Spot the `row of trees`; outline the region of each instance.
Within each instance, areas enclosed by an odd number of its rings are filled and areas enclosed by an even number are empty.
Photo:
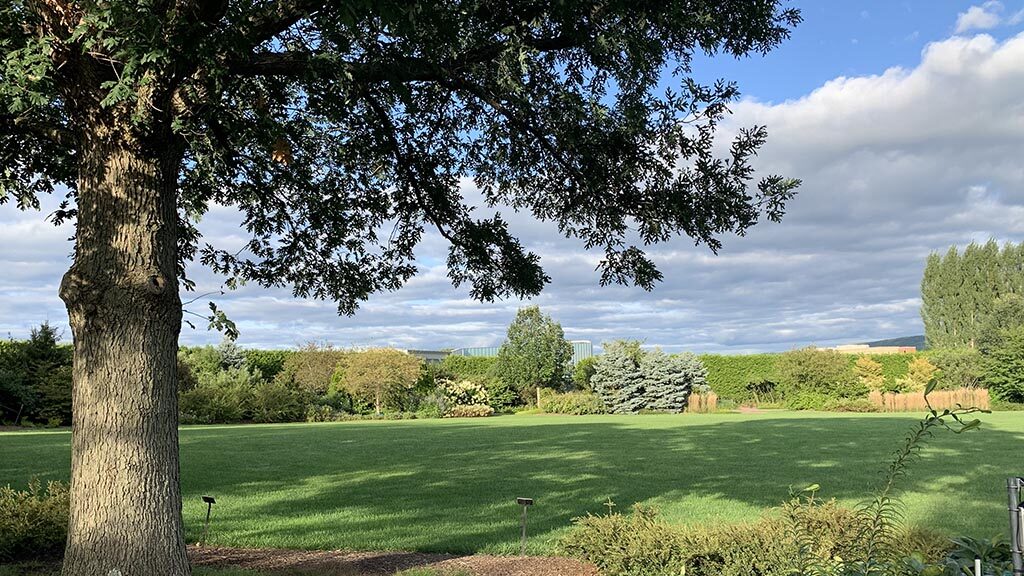
[[[1007,243],[1001,247],[991,240],[984,244],[971,243],[962,252],[954,245],[943,255],[935,253],[929,256],[921,284],[922,302],[921,313],[928,345],[959,359],[958,366],[966,374],[977,373],[979,383],[989,388],[991,394],[997,399],[1009,402],[1024,402],[1024,284],[1024,244]]]

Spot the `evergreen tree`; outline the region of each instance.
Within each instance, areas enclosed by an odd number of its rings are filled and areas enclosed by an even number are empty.
[[[675,355],[668,355],[658,349],[643,355],[640,366],[644,382],[645,404],[643,409],[655,411],[676,413],[681,412],[686,408],[690,394],[696,389],[706,384],[707,372],[704,366],[694,354],[687,352]]]
[[[603,350],[594,366],[595,371],[591,379],[591,384],[595,392],[602,397],[605,405],[611,413],[622,414],[639,412],[645,405],[645,380],[641,368],[643,355],[639,341],[618,340],[603,344]]]
[[[558,388],[567,380],[573,347],[565,339],[562,327],[549,316],[542,313],[537,305],[520,309],[512,323],[508,327],[506,340],[500,348],[494,372],[502,381],[516,389],[527,402],[534,397],[539,387]]]

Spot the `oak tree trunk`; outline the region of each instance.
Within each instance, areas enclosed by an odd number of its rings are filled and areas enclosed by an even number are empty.
[[[176,181],[181,158],[180,147],[147,145],[108,126],[95,125],[85,132],[79,157],[77,237],[74,263],[64,277],[59,291],[66,305],[74,339],[71,507],[63,576],[187,576],[190,572],[186,555],[181,514],[177,426],[176,355],[182,315],[176,272]]]

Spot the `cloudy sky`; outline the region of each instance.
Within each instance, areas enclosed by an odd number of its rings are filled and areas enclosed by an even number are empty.
[[[807,0],[793,3],[803,8],[805,21],[786,45],[769,55],[748,60],[701,60],[697,74],[703,80],[722,76],[738,81],[744,94],[726,129],[766,123],[770,138],[758,160],[757,168],[801,178],[805,182],[781,224],[762,223],[744,238],[728,238],[719,256],[681,239],[653,251],[666,279],[652,294],[630,287],[598,287],[597,255],[584,252],[578,242],[562,239],[552,228],[512,214],[510,219],[526,245],[540,254],[553,283],[534,302],[562,323],[568,337],[598,342],[615,338],[638,338],[667,350],[742,352],[782,350],[810,344],[824,345],[921,334],[919,286],[924,260],[930,252],[978,240],[1023,241],[1024,234],[1024,2],[825,2]],[[332,303],[294,299],[288,291],[248,286],[215,299],[238,324],[243,347],[288,347],[312,340],[343,346],[388,345],[410,348],[438,348],[498,344],[521,301],[480,304],[449,285],[442,263],[446,246],[435,235],[422,244],[420,274],[399,292],[375,295],[354,317],[339,317]],[[66,327],[66,316],[56,288],[69,260],[71,229],[50,226],[43,218],[55,205],[50,201],[39,214],[0,206],[0,334],[21,337],[44,320]],[[215,208],[204,219],[200,228],[215,245],[239,244],[244,240],[231,209]],[[215,343],[221,336],[197,322],[198,329],[183,328],[182,344]],[[194,265],[190,273],[202,292],[219,288],[221,280]],[[189,307],[201,314],[208,298]]]

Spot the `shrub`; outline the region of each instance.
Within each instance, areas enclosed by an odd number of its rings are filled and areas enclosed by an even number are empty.
[[[540,408],[546,413],[576,415],[584,415],[603,414],[607,412],[603,402],[599,396],[590,392],[572,392],[560,394],[551,394],[542,396]]]
[[[474,404],[470,405],[457,405],[451,406],[445,414],[446,418],[486,417],[494,414],[494,410],[491,406],[482,404]]]
[[[283,362],[282,370],[274,377],[286,384],[292,383],[299,389],[304,391],[322,395],[328,391],[334,373],[339,364],[343,363],[349,356],[348,352],[313,343],[309,343],[300,349],[287,355]]]
[[[854,398],[866,396],[868,389],[858,381],[852,369],[850,357],[834,350],[823,350],[810,347],[786,352],[780,355],[777,364],[779,388],[788,403],[794,395],[801,393],[811,393],[829,398]]]
[[[595,372],[595,365],[597,361],[597,356],[591,356],[578,361],[573,369],[572,378],[573,383],[578,390],[588,391],[592,391],[591,379]]]
[[[999,401],[1018,403],[1024,402],[1024,326],[1006,331],[1000,341],[986,352],[984,356],[985,375],[984,381],[993,397]]]
[[[482,384],[468,380],[457,381],[447,380],[443,380],[439,383],[438,390],[444,397],[449,406],[464,405],[488,405],[489,397],[487,390]]]
[[[476,380],[485,386],[489,399],[488,404],[498,412],[511,412],[516,408],[525,404],[515,387],[495,377],[489,377]]]
[[[328,422],[335,421],[339,412],[330,406],[321,404],[310,404],[306,406],[305,415],[305,422]]]
[[[924,357],[916,357],[908,366],[908,371],[905,377],[897,379],[894,391],[903,392],[922,392],[929,381],[931,381],[936,372],[937,368]]]
[[[38,480],[33,480],[25,491],[14,490],[9,486],[0,488],[0,561],[31,559],[57,554],[62,550],[66,539],[69,509],[69,495],[67,485],[60,482],[49,482],[44,490]]]
[[[481,378],[489,376],[493,376],[493,370],[497,360],[495,357],[475,357],[455,355],[449,355],[444,358],[440,364],[440,368],[441,376],[451,379],[460,380],[472,378]]]
[[[787,395],[785,402],[786,407],[793,410],[821,410],[830,399],[830,397],[822,393],[814,391],[797,391]]]
[[[927,356],[930,360],[939,370],[935,377],[937,381],[937,388],[950,390],[964,388],[980,387],[983,383],[984,371],[982,363],[983,359],[980,353],[976,350],[967,348],[961,349],[943,349],[930,351]]]
[[[181,422],[199,424],[239,422],[251,416],[250,410],[254,385],[258,378],[246,368],[231,368],[200,379],[199,384],[193,389],[179,394],[179,408]]]
[[[417,412],[417,418],[443,418],[448,409],[449,404],[443,392],[435,391],[423,397],[420,402]]]
[[[332,377],[331,389],[343,389],[350,394],[372,401],[376,413],[380,414],[387,408],[405,408],[394,404],[404,404],[400,398],[414,388],[421,374],[422,364],[420,359],[404,351],[388,348],[366,350],[349,354],[345,362],[338,365]],[[390,407],[385,405],[385,400],[392,400]],[[397,396],[400,402],[395,402]]]
[[[695,355],[688,352],[675,355],[667,355],[657,349],[643,355],[640,365],[643,376],[645,403],[644,409],[652,411],[678,413],[685,409],[690,395],[695,389],[705,389],[707,371]]]
[[[284,369],[285,363],[288,357],[293,352],[286,350],[267,350],[252,349],[244,351],[246,365],[256,372],[263,381],[271,381]]]
[[[741,402],[750,402],[775,401],[771,394],[777,381],[776,364],[779,354],[721,355],[707,354],[698,357],[707,370],[707,382],[710,387],[719,397]]]
[[[596,564],[608,576],[742,576],[785,576],[810,573],[799,571],[800,558],[809,556],[818,564],[836,564],[840,559],[855,556],[861,546],[858,539],[860,532],[856,511],[841,506],[833,500],[821,502],[795,500],[783,506],[780,512],[767,514],[756,522],[736,525],[701,524],[690,526],[675,526],[662,521],[654,509],[637,505],[630,514],[591,515],[574,520],[574,528],[558,543],[562,552]],[[909,530],[897,534],[896,547],[907,554],[915,552],[930,560],[940,559],[946,547],[942,536],[916,530]],[[813,541],[801,540],[793,527],[797,523],[813,535]]]
[[[261,382],[253,389],[251,399],[251,409],[252,419],[256,422],[266,423],[299,421],[303,415],[303,395],[300,391],[290,388],[280,382]]]
[[[882,364],[868,356],[861,356],[856,359],[854,366],[854,372],[858,380],[862,385],[871,390],[881,390],[885,389],[886,379],[883,372],[883,368]]]

